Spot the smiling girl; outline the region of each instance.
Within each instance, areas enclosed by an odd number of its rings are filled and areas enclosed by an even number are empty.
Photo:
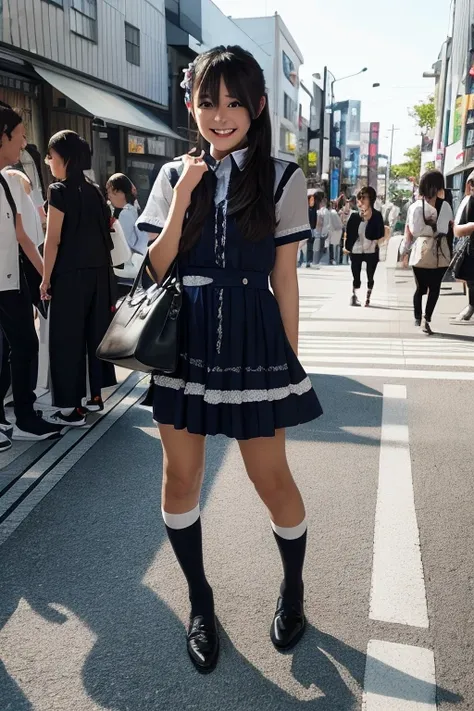
[[[271,641],[280,651],[294,646],[305,631],[302,574],[306,543],[306,522],[303,501],[288,466],[285,449],[285,429],[321,416],[322,411],[310,381],[298,360],[298,289],[296,259],[299,242],[311,236],[308,220],[305,176],[296,164],[271,158],[271,127],[263,72],[251,54],[238,47],[219,47],[197,57],[188,70],[184,84],[187,104],[198,126],[203,151],[196,156],[188,155],[163,167],[137,226],[158,236],[150,250],[150,261],[160,280],[177,256],[184,287],[179,365],[174,375],[155,375],[154,418],[159,427],[164,456],[162,511],[169,539],[188,582],[191,607],[186,649],[199,672],[210,672],[217,663],[219,645],[212,590],[204,573],[199,499],[204,470],[205,436],[222,434],[238,440],[247,473],[268,510],[283,564],[284,576],[271,629]]]

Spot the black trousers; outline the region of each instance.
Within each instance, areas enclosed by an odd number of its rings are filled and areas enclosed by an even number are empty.
[[[50,314],[50,368],[52,388],[52,397],[54,406],[64,408],[79,407],[87,393],[87,385],[86,376],[88,363],[90,392],[92,397],[100,396],[102,388],[116,384],[114,367],[98,359],[95,353],[110,323],[112,315],[111,308],[112,302],[109,267],[77,270],[58,275],[52,280]]]
[[[0,292],[0,327],[3,333],[5,341],[2,346],[2,357],[0,381],[0,405],[2,405],[11,381],[15,415],[19,424],[33,414],[33,405],[36,399],[34,391],[36,384],[37,377],[39,344],[35,328],[31,299],[24,275],[20,274],[20,291],[13,290]]]
[[[361,271],[363,262],[366,263],[368,290],[372,290],[374,286],[374,276],[379,260],[379,256],[377,252],[373,254],[351,254],[351,269],[353,277],[353,288],[358,290],[361,286]]]
[[[426,321],[430,322],[432,317],[433,312],[439,298],[441,286],[447,267],[441,267],[434,269],[429,269],[417,267],[413,267],[414,277],[415,275],[416,290],[413,299],[415,319],[422,319],[422,297],[428,293],[428,297],[425,310],[425,317]]]

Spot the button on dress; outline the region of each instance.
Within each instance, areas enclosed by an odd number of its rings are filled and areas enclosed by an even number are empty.
[[[287,339],[277,302],[269,287],[269,278],[279,246],[311,237],[307,208],[306,181],[301,169],[295,164],[275,159],[275,196],[277,231],[255,242],[247,240],[240,232],[235,217],[227,215],[227,201],[233,177],[243,168],[246,152],[245,148],[228,156],[214,167],[216,179],[214,207],[205,224],[201,236],[192,249],[178,257],[183,284],[183,302],[180,317],[180,355],[177,371],[171,375],[154,374],[154,420],[199,435],[221,434],[240,440],[274,436],[275,430],[298,425],[320,417],[322,409],[311,383]],[[171,203],[173,186],[181,164],[175,161],[162,167],[146,206],[136,225],[141,229],[158,234],[164,226]]]

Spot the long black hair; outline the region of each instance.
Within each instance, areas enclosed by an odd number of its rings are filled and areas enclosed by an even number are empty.
[[[276,225],[274,193],[275,168],[271,156],[271,123],[263,71],[253,56],[239,46],[220,46],[198,56],[194,63],[192,93],[191,100],[208,97],[216,107],[219,103],[220,85],[223,79],[229,94],[240,102],[249,112],[251,123],[247,136],[247,153],[243,167],[232,179],[227,214],[235,215],[240,231],[247,239],[256,241],[275,231]],[[209,170],[193,192],[188,219],[184,227],[180,247],[183,251],[190,249],[199,237],[213,204],[215,175]],[[201,148],[209,152],[209,144],[201,137]],[[262,96],[266,99],[264,108],[260,112]]]
[[[114,192],[123,192],[127,203],[133,205],[136,200],[136,188],[130,179],[124,173],[116,173],[109,178],[106,185],[107,188],[111,187]]]
[[[63,130],[51,136],[48,146],[48,153],[53,149],[63,160],[66,167],[66,173],[67,179],[81,182],[85,180],[84,171],[91,169],[92,161],[90,147],[86,140],[81,137],[75,132],[71,130]]]

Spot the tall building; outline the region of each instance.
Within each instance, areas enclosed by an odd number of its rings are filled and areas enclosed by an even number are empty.
[[[280,15],[276,13],[272,16],[253,18],[235,18],[234,22],[268,54],[268,58],[264,66],[269,95],[273,134],[273,155],[288,160],[296,160],[298,152],[298,107],[299,69],[303,62],[303,56]]]
[[[331,171],[331,199],[336,199],[341,190],[349,194],[354,192],[358,183],[360,171],[361,135],[361,124],[360,119],[361,101],[349,100],[335,103],[333,107],[332,140],[331,153],[333,165]]]
[[[102,184],[109,175],[119,170],[130,174],[143,196],[149,189],[149,175],[164,162],[176,155],[178,135],[166,124],[168,112],[168,67],[166,37],[165,0],[123,0],[114,3],[103,0],[29,0],[26,7],[24,0],[10,0],[0,4],[2,48],[0,54],[0,100],[22,111],[29,142],[35,145],[44,157],[48,137],[59,129],[72,129],[84,136],[92,146],[95,178]]]
[[[452,189],[455,203],[459,202],[464,192],[464,187],[467,176],[474,167],[474,50],[473,46],[474,32],[474,3],[470,0],[457,0],[452,5],[450,35],[441,48],[437,62],[433,65],[435,80],[435,101],[437,120],[434,136],[433,152],[436,166],[444,171],[448,187]]]
[[[359,177],[359,187],[368,186],[369,155],[370,133],[370,122],[362,122],[360,132],[360,154]]]

